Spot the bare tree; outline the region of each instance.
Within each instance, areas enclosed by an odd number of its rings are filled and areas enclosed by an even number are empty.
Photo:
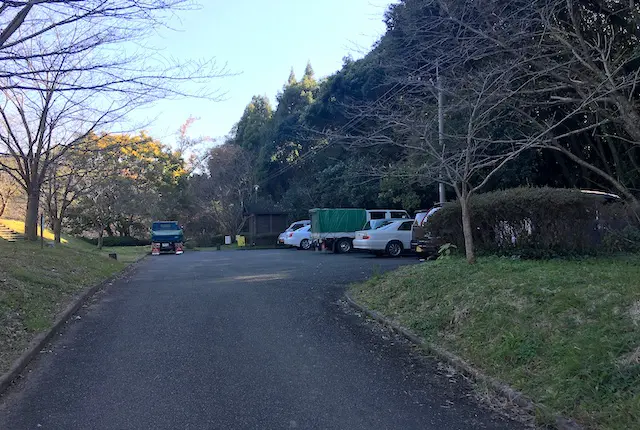
[[[245,216],[246,207],[255,191],[255,183],[253,161],[250,155],[242,148],[233,144],[225,144],[211,149],[208,161],[209,176],[203,198],[204,210],[210,213],[222,232],[229,234],[236,234],[240,232],[246,221]]]
[[[87,139],[82,143],[67,151],[64,156],[56,159],[49,168],[42,188],[43,206],[47,214],[49,222],[54,233],[55,243],[60,243],[61,239],[63,223],[72,204],[106,182],[112,180],[116,173],[114,166],[112,153],[107,154],[108,150],[113,152],[113,148],[104,149],[95,145],[99,140]]]
[[[74,62],[74,58],[64,55],[57,57],[47,57],[45,70],[36,74],[39,89],[4,88],[0,98],[0,123],[2,127],[0,134],[0,148],[1,152],[0,164],[25,190],[27,197],[27,211],[25,219],[25,235],[30,240],[36,240],[37,221],[41,189],[51,169],[67,151],[81,144],[88,135],[98,127],[106,125],[123,114],[126,108],[120,104],[100,110],[94,104],[100,96],[96,92],[77,89],[72,91],[58,91],[58,86],[66,77],[79,81],[89,82],[89,73],[61,71],[65,64]]]
[[[21,66],[21,62],[66,54],[84,54],[98,49],[109,48],[124,41],[142,41],[155,28],[165,25],[174,18],[177,11],[197,8],[198,4],[191,0],[25,0],[21,1],[4,1],[0,7],[0,61],[3,65],[0,77],[7,78],[12,76],[29,77],[42,70],[30,70]],[[75,34],[74,38],[62,44],[50,44],[51,39],[57,39],[60,34]],[[25,52],[24,45],[35,45],[39,48]],[[122,64],[132,64],[129,60]],[[127,57],[121,53],[120,58]]]
[[[350,116],[367,127],[336,138],[355,146],[398,148],[403,156],[396,165],[386,165],[379,169],[380,174],[445,183],[453,188],[461,205],[466,257],[470,264],[475,262],[472,221],[469,207],[471,196],[480,190],[507,164],[533,145],[540,137],[523,118],[521,100],[515,96],[531,88],[531,82],[520,66],[521,59],[505,57],[501,50],[447,17],[440,1],[423,2],[419,5],[424,16],[416,15],[414,10],[397,9],[395,18],[402,21],[401,30],[391,30],[391,35],[382,45],[386,50],[380,61],[387,72],[389,90],[386,96],[372,103],[348,106]]]
[[[470,264],[475,262],[470,205],[471,196],[479,191],[505,166],[536,142],[527,126],[522,124],[514,106],[513,89],[521,84],[517,68],[504,64],[500,67],[490,64],[473,69],[450,70],[447,78],[448,90],[438,88],[434,81],[434,92],[443,91],[446,96],[439,99],[447,105],[441,106],[431,98],[432,103],[424,104],[424,100],[407,91],[397,98],[402,102],[377,104],[360,109],[359,115],[381,124],[375,131],[350,140],[352,145],[379,146],[394,146],[403,150],[404,160],[400,165],[383,166],[379,171],[382,176],[425,180],[444,183],[453,188],[461,205],[466,257]],[[446,122],[440,122],[439,107],[443,112]]]
[[[640,169],[634,158],[640,145],[640,60],[638,18],[640,14],[640,5],[634,2],[547,0],[497,2],[489,0],[463,4],[455,1],[440,0],[442,16],[502,53],[501,58],[519,58],[519,66],[535,85],[517,95],[525,101],[527,121],[537,126],[536,133],[545,133],[545,138],[538,141],[538,147],[558,152],[604,179],[613,189],[636,203],[637,197],[624,178],[628,176],[624,170],[627,165],[637,173]],[[568,145],[566,141],[577,135],[583,136],[583,140],[599,141],[594,146],[604,144],[611,157],[602,168],[585,156],[593,151],[575,150],[581,145]]]
[[[177,146],[180,153],[186,161],[187,166],[187,171],[192,172],[204,172],[207,168],[207,161],[210,154],[206,145],[215,143],[215,139],[209,136],[199,136],[195,137],[190,135],[190,130],[196,121],[201,119],[191,116],[179,127],[177,138]]]
[[[2,217],[13,198],[18,194],[19,190],[19,186],[13,178],[7,173],[1,170],[0,171],[0,217]]]
[[[114,217],[119,211],[118,207],[124,203],[118,189],[119,187],[119,177],[117,179],[102,183],[101,186],[93,187],[86,193],[82,197],[86,204],[74,207],[70,210],[77,212],[74,218],[78,220],[79,227],[79,232],[84,232],[86,227],[96,230],[98,237],[97,248],[102,250],[105,230],[115,221]]]
[[[25,234],[28,240],[36,240],[37,215],[42,187],[53,165],[71,149],[81,144],[88,135],[98,130],[114,127],[125,119],[132,110],[161,98],[192,95],[209,97],[211,93],[183,92],[181,82],[204,83],[218,74],[214,63],[194,64],[170,64],[165,66],[153,60],[153,55],[143,56],[138,51],[128,55],[121,45],[122,54],[115,51],[116,44],[134,39],[132,23],[149,25],[154,22],[152,11],[170,10],[172,6],[189,3],[182,1],[154,1],[144,2],[124,1],[118,2],[96,1],[94,7],[103,7],[98,22],[93,45],[88,49],[75,49],[84,43],[86,26],[93,27],[95,16],[81,20],[73,18],[71,22],[46,27],[46,34],[20,37],[20,43],[10,44],[14,56],[1,61],[14,66],[0,80],[0,165],[25,189],[27,196],[27,212],[25,218]],[[53,17],[34,16],[33,25],[56,18],[59,6],[88,7],[84,2],[51,2]],[[12,35],[19,38],[26,25],[26,20]],[[139,30],[142,35],[150,28],[142,26]],[[11,164],[2,164],[5,159],[11,159]]]

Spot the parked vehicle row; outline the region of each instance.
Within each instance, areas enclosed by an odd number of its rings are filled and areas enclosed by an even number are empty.
[[[369,252],[379,255],[387,255],[397,257],[410,250],[424,256],[436,254],[440,245],[438,239],[429,237],[424,225],[439,208],[431,209],[417,212],[415,218],[411,218],[407,211],[378,209],[374,210],[358,209],[311,209],[310,220],[296,221],[277,239],[280,244],[304,250],[312,249],[327,250],[337,253],[347,253],[355,249]]]
[[[311,219],[311,226],[312,238],[317,247],[324,250],[331,250],[337,253],[345,253],[350,252],[353,248],[353,240],[355,239],[357,231],[362,230],[365,225],[373,221],[389,219],[410,219],[409,214],[403,210],[393,210],[379,209],[375,210],[355,209],[313,209],[310,211]]]

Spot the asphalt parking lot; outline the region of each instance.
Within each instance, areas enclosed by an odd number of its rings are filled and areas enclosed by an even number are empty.
[[[433,360],[423,358],[414,348],[345,308],[340,299],[349,284],[405,264],[419,264],[417,258],[375,258],[365,254],[341,255],[283,249],[258,251],[188,252],[181,256],[165,255],[147,259],[128,277],[112,285],[97,295],[30,367],[21,380],[0,399],[0,429],[287,429],[291,428],[336,429],[424,429],[519,428],[475,402],[464,379],[448,374]]]

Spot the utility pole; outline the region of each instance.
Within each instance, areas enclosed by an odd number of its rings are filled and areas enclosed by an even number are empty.
[[[441,150],[444,150],[444,96],[442,88],[442,80],[440,76],[439,71],[438,63],[436,61],[436,81],[438,97],[437,96],[438,106],[438,121],[439,139],[439,143]],[[439,200],[440,204],[444,204],[446,201],[446,194],[445,185],[442,181],[442,173],[440,173],[439,192]]]

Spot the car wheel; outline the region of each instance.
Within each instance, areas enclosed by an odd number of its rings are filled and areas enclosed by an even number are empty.
[[[299,249],[305,250],[309,250],[310,249],[312,245],[310,240],[308,239],[303,239],[300,244]]]
[[[391,241],[393,242],[389,242],[386,248],[386,252],[389,256],[394,257],[398,257],[402,254],[403,250],[403,246],[401,242],[397,241]]]
[[[337,248],[338,253],[348,253],[351,251],[352,247],[352,242],[347,239],[340,239],[336,245],[336,250]]]

